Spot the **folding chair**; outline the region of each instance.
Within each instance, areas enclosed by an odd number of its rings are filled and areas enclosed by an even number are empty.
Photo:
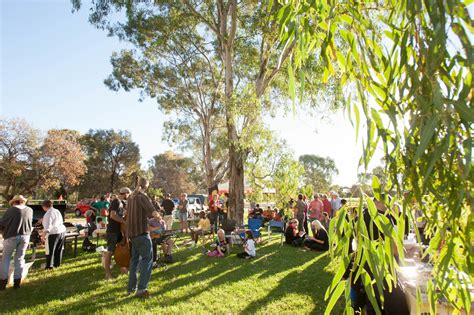
[[[227,241],[228,253],[230,249],[229,245],[232,246],[233,246],[233,238],[234,232],[236,229],[236,220],[230,219],[228,218],[224,220],[223,219],[221,227],[224,231],[225,233],[225,237]]]
[[[255,239],[257,239],[261,237],[260,228],[261,228],[263,223],[263,219],[259,218],[260,219],[254,219],[252,218],[248,220],[248,229],[251,230],[252,233]]]
[[[269,240],[271,239],[272,229],[272,228],[276,228],[278,232],[281,235],[280,240],[280,245],[284,244],[283,243],[283,236],[285,232],[286,224],[286,222],[282,220],[283,221],[278,221],[272,220],[268,222],[268,234]]]
[[[207,230],[204,230],[200,231],[200,237],[202,244],[203,247],[209,240],[213,240],[214,234],[211,227],[211,229]],[[206,242],[206,237],[207,239],[207,241]]]

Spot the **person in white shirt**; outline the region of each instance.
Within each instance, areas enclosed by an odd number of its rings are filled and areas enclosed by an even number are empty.
[[[51,269],[59,267],[61,263],[64,244],[65,236],[66,229],[63,223],[63,218],[60,211],[52,207],[53,205],[51,200],[44,200],[42,204],[42,209],[46,212],[42,220],[43,228],[43,234],[45,241],[45,251],[47,260],[46,265],[46,269]]]
[[[252,258],[256,256],[256,250],[254,238],[252,233],[253,232],[249,230],[245,231],[246,239],[244,246],[244,252],[240,253],[237,254],[237,257],[241,258],[245,258],[247,259]]]

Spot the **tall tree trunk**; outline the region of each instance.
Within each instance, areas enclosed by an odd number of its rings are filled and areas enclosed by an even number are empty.
[[[234,86],[233,77],[233,46],[236,32],[238,27],[237,22],[237,1],[233,0],[229,0],[227,4],[228,11],[224,12],[225,16],[220,16],[221,28],[227,30],[220,33],[225,37],[221,41],[221,47],[222,59],[224,63],[225,83],[226,122],[228,134],[229,146],[229,167],[230,171],[229,186],[229,215],[239,224],[243,224],[244,204],[244,155],[240,147],[238,134],[236,124],[236,105],[233,99]],[[227,17],[230,17],[230,24],[227,23]],[[231,28],[227,31],[228,26]]]
[[[206,120],[204,121],[203,128],[204,132],[203,133],[203,152],[204,162],[206,174],[206,185],[209,192],[214,188],[215,184],[215,179],[214,181],[215,173],[214,168],[212,164],[212,160],[211,137],[209,127],[209,120],[208,122],[209,117],[206,117]]]
[[[113,192],[114,191],[115,181],[115,168],[112,172],[110,182],[110,188],[109,192]]]
[[[243,224],[244,208],[244,167],[243,154],[236,146],[231,144],[229,151],[230,174],[229,191],[229,209],[230,215],[232,219],[236,220],[239,225]]]

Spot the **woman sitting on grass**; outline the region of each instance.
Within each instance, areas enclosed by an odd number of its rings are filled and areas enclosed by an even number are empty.
[[[291,219],[293,220],[290,220],[289,224],[285,232],[285,243],[290,245],[297,246],[301,246],[307,234],[303,231],[298,231],[299,220],[295,219]]]
[[[316,220],[312,222],[312,228],[314,237],[310,237],[305,240],[304,239],[303,245],[305,248],[318,251],[327,251],[329,248],[329,241],[327,232],[319,220]]]
[[[291,245],[296,238],[298,238],[298,221],[297,219],[294,219],[290,220],[285,232],[285,243],[289,245]]]
[[[237,256],[239,258],[243,258],[247,259],[252,258],[256,256],[256,250],[254,238],[252,233],[249,229],[245,233],[244,252],[238,253]]]
[[[219,229],[217,232],[217,237],[215,241],[215,249],[211,251],[206,251],[205,254],[209,257],[224,257],[225,254],[227,250],[227,242],[225,237],[225,233],[223,229]]]

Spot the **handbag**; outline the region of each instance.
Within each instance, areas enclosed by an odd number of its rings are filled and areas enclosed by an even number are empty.
[[[116,264],[120,266],[120,267],[124,267],[128,268],[130,264],[130,247],[128,241],[123,241],[119,243],[118,243],[114,251],[114,257]]]

